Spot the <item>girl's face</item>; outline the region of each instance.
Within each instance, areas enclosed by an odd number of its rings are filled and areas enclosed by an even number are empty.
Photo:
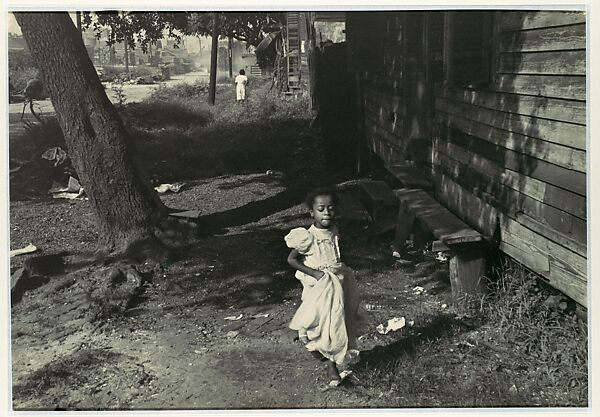
[[[336,214],[337,209],[334,204],[333,197],[330,195],[320,195],[315,197],[312,207],[310,210],[311,217],[314,219],[314,225],[318,228],[323,229],[327,229],[331,226]]]

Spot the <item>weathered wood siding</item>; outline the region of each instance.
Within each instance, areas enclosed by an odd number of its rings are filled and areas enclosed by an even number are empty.
[[[419,54],[423,54],[421,28],[425,14],[421,12],[395,12],[371,13],[347,13],[346,20],[350,59],[349,67],[358,73],[361,80],[362,102],[365,135],[369,148],[386,163],[408,163],[431,167],[431,144],[426,107],[431,108],[430,103],[416,103],[412,100],[409,108],[406,104],[406,98],[420,94],[417,90],[425,81],[422,71],[424,63],[419,61]],[[407,55],[412,59],[411,63],[407,62]]]
[[[585,14],[581,12],[506,12],[495,12],[494,62],[491,83],[484,87],[462,88],[448,87],[437,90],[435,96],[435,121],[432,152],[436,197],[472,226],[489,235],[493,234],[498,223],[501,235],[501,249],[519,262],[538,273],[559,289],[583,305],[587,306],[586,181],[586,42]]]

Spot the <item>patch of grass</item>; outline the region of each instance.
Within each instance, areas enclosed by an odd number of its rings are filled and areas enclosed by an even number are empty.
[[[496,271],[497,277],[491,285],[489,295],[480,300],[476,310],[465,316],[447,317],[441,322],[425,312],[415,323],[429,322],[431,324],[404,331],[402,338],[391,344],[366,352],[356,371],[364,387],[388,404],[390,399],[402,407],[444,407],[587,406],[587,330],[575,314],[573,301],[562,301],[563,297],[555,290],[537,280],[536,276],[513,262],[507,261]]]

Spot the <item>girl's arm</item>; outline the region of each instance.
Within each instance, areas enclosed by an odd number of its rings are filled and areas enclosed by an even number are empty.
[[[299,260],[300,254],[296,249],[292,249],[287,259],[289,265],[293,267],[293,268],[313,277],[318,280],[326,274],[322,271],[313,269],[305,265]]]

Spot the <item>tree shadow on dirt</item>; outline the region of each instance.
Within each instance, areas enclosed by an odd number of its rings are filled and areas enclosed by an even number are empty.
[[[268,198],[251,202],[243,206],[224,211],[202,216],[195,221],[199,226],[199,236],[204,237],[215,234],[223,233],[227,227],[239,226],[258,221],[265,217],[275,213],[289,208],[299,203],[299,199],[303,195],[296,190],[288,188],[288,189]]]
[[[370,350],[366,351],[361,351],[361,359],[355,368],[358,372],[365,371],[371,368],[387,369],[387,367],[395,365],[401,356],[406,355],[412,355],[416,354],[418,346],[428,341],[439,339],[448,335],[471,330],[476,327],[474,323],[456,320],[453,315],[443,314],[436,317],[425,327],[414,327],[409,335],[388,345],[382,346],[377,346]]]

